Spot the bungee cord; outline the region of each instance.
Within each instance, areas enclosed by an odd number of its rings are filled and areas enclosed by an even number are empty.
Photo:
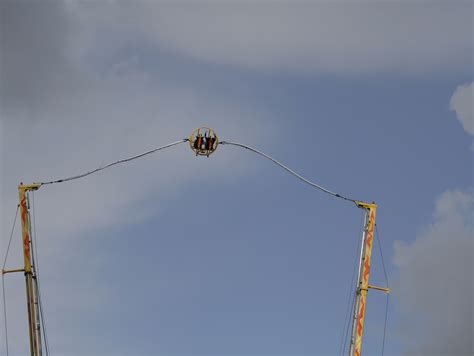
[[[140,154],[130,157],[116,161],[110,163],[104,166],[95,169],[91,171],[74,176],[66,178],[45,182],[41,182],[38,184],[45,185],[50,184],[61,183],[78,179],[83,178],[90,175],[106,169],[111,167],[115,165],[131,161],[142,157],[156,152],[176,145],[184,143],[188,141],[187,138],[162,146],[158,147]]]
[[[311,181],[294,171],[282,163],[270,156],[261,151],[247,145],[241,143],[226,141],[222,141],[218,144],[227,145],[231,145],[243,148],[255,153],[271,161],[285,170],[305,183],[322,191],[333,196],[344,200],[353,202],[357,205],[359,201],[342,195],[327,189],[318,184]]]
[[[245,149],[255,153],[271,161],[305,183],[328,194],[341,199],[355,203],[357,206],[358,200],[347,197],[327,189],[320,185],[307,179],[269,155],[261,151],[247,145],[241,143],[228,141],[221,141],[217,144],[227,145],[231,145]],[[70,177],[39,183],[41,185],[53,184],[66,182],[82,178],[119,164],[128,162],[167,148],[190,141],[189,137],[163,146],[161,146],[134,156],[112,162],[106,165],[84,173]]]

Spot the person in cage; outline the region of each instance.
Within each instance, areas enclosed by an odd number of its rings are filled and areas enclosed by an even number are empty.
[[[204,137],[203,136],[200,131],[199,131],[194,141],[194,149],[197,151],[198,151],[202,150],[203,142]],[[195,152],[197,153],[199,152]]]
[[[209,156],[210,150],[211,152],[214,148],[215,140],[216,140],[215,136],[208,131],[207,133],[206,131],[205,142],[205,148]]]

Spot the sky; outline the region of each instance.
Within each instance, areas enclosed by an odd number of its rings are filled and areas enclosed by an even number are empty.
[[[473,228],[474,206],[473,177],[473,4],[469,1],[335,1],[261,2],[55,1],[0,1],[0,7],[0,258],[5,256],[17,204],[17,185],[67,177],[187,137],[197,126],[213,127],[220,139],[244,143],[268,153],[311,180],[343,195],[378,204],[377,225],[391,292],[384,355],[473,355]],[[42,297],[51,354],[64,356],[107,355],[243,355],[339,355],[355,260],[361,236],[361,209],[311,188],[261,157],[236,147],[221,145],[210,158],[198,157],[184,144],[72,182],[46,186],[34,193],[34,213]],[[10,355],[28,355],[27,322],[23,276],[5,275],[9,347]],[[381,355],[386,299],[384,293],[369,291],[363,354]],[[6,268],[21,268],[21,239],[17,220]],[[385,286],[382,260],[376,244],[370,284]],[[4,320],[1,316],[0,354],[5,352]]]

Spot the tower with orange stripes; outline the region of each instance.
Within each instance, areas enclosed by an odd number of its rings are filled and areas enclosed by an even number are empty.
[[[353,318],[351,337],[350,341],[349,356],[361,356],[362,344],[366,311],[367,295],[369,289],[375,289],[389,293],[391,289],[370,285],[369,281],[371,265],[371,260],[376,222],[377,205],[373,203],[356,202],[357,206],[365,210],[364,229],[362,236],[362,240],[359,263],[359,267],[356,291],[356,299]]]

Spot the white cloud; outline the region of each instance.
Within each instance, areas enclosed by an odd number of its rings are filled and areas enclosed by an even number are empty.
[[[474,350],[472,342],[473,328],[473,256],[474,250],[473,237],[474,197],[472,193],[455,190],[446,192],[437,200],[434,215],[434,222],[423,230],[414,242],[408,244],[400,242],[395,242],[395,254],[394,261],[399,273],[396,285],[393,289],[401,312],[401,318],[399,327],[406,353],[421,355],[472,355]]]
[[[474,115],[473,111],[474,101],[474,82],[469,83],[471,84],[466,84],[458,86],[452,96],[450,102],[450,109],[456,112],[457,119],[459,120],[463,127],[465,131],[471,135],[474,135]]]
[[[431,71],[441,72],[445,69],[470,69],[472,56],[471,14],[473,4],[460,2],[455,3],[409,2],[336,2],[321,1],[317,2],[246,2],[242,3],[230,2],[169,3],[153,2],[134,2],[132,6],[117,6],[117,2],[95,4],[87,3],[75,3],[69,10],[85,22],[101,20],[101,30],[126,29],[126,36],[133,37],[132,33],[138,33],[156,46],[204,61],[267,70],[306,72],[359,73],[377,73],[381,71],[394,71],[408,73]]]

